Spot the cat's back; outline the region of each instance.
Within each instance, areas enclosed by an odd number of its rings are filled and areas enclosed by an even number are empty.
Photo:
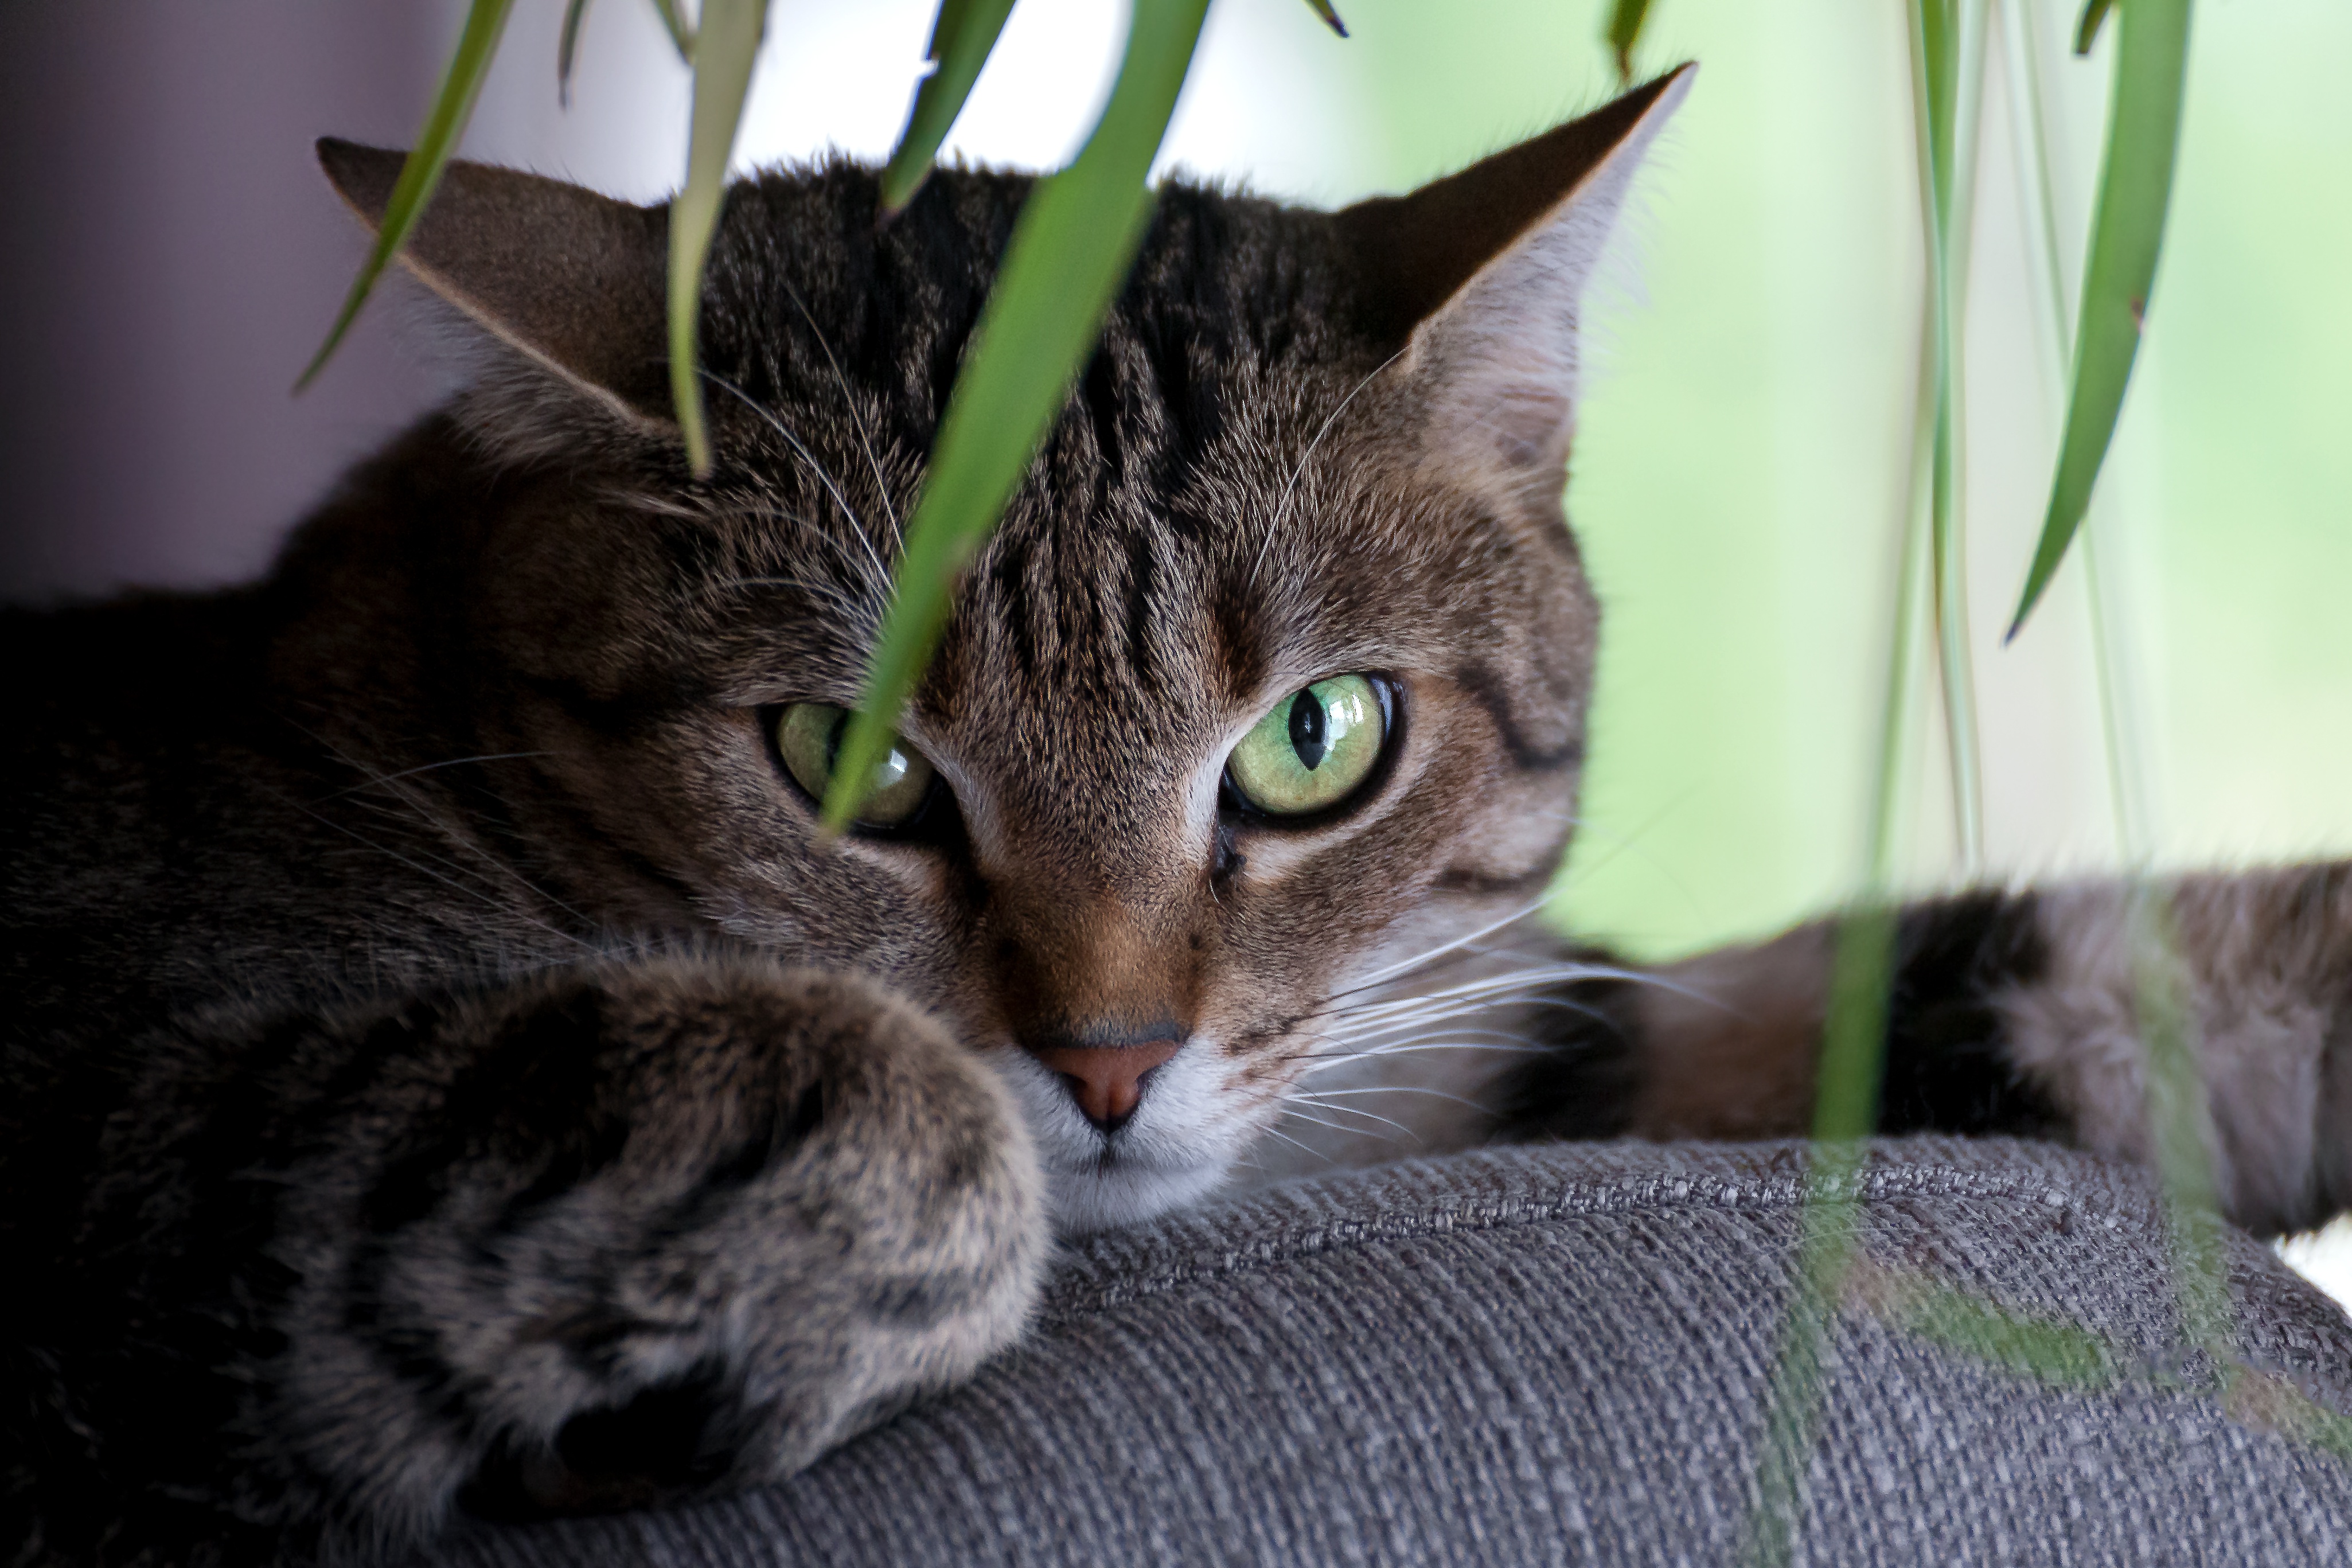
[[[20,1042],[60,1031],[87,1039],[110,1013],[128,1020],[217,995],[225,973],[257,989],[301,984],[323,957],[375,965],[403,946],[432,945],[430,910],[457,900],[418,849],[442,827],[364,798],[385,767],[353,752],[353,734],[382,735],[398,750],[459,755],[424,689],[417,648],[438,632],[424,611],[419,563],[447,553],[447,508],[436,514],[415,488],[451,480],[464,465],[425,431],[350,480],[292,540],[272,574],[257,584],[208,593],[131,593],[105,602],[0,609],[0,653],[15,674],[0,710],[0,915],[14,1037]],[[352,899],[357,879],[373,885],[370,898]]]

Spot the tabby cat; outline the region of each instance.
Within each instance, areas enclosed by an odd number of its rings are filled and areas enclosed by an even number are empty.
[[[1647,979],[1526,923],[1572,828],[1598,621],[1560,505],[1575,409],[1580,300],[1643,153],[1689,87],[1686,70],[1412,195],[1322,214],[1171,182],[1097,352],[963,595],[857,829],[827,846],[814,826],[938,419],[1029,180],[948,171],[883,224],[872,170],[835,161],[736,185],[713,250],[701,325],[719,468],[693,479],[668,411],[663,326],[666,213],[492,167],[453,167],[407,258],[462,382],[448,404],[353,472],[254,586],[10,616],[5,872],[9,928],[0,1237],[8,1295],[1,1511],[18,1563],[341,1562],[398,1555],[454,1517],[607,1507],[783,1475],[1019,1336],[1055,1232],[1139,1221],[1417,1104],[1418,1148],[1529,1135],[1771,1136],[1802,1129],[1826,965],[1819,928]],[[1882,1126],[2041,1133],[2131,1155],[2146,1142],[2116,892],[1968,895],[1906,916]],[[2179,912],[2201,1005],[2228,1209],[2258,1230],[2309,1226],[2351,1198],[2352,1026],[2352,881],[2329,868],[2190,883]],[[326,172],[364,219],[383,213],[399,156],[327,141]],[[1333,1090],[1383,1080],[1432,1090],[1369,1102]]]

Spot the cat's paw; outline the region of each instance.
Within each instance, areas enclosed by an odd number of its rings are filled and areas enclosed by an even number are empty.
[[[1036,1163],[1021,1120],[992,1075],[927,1016],[866,981],[735,960],[661,960],[550,979],[483,1003],[481,1016],[443,1023],[463,1038],[463,1062],[402,1089],[411,1136],[388,1140],[361,1184],[317,1192],[316,1234],[362,1237],[329,1268],[308,1263],[292,1405],[320,1425],[304,1447],[394,1511],[446,1510],[451,1477],[466,1479],[470,1505],[488,1511],[580,1510],[788,1474],[921,1392],[954,1383],[1019,1334],[1033,1303],[1049,1238]]]

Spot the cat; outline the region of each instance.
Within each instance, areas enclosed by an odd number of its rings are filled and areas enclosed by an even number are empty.
[[[782,1476],[1018,1338],[1057,1232],[1133,1223],[1279,1165],[1295,1142],[1335,1151],[1408,1101],[1422,1150],[1512,1137],[1787,1135],[1803,1131],[1828,971],[1825,927],[1648,974],[1545,934],[1531,920],[1574,826],[1599,613],[1561,508],[1576,407],[1580,300],[1644,152],[1691,86],[1688,68],[1418,192],[1323,214],[1171,181],[1099,343],[961,601],[857,828],[825,845],[814,825],[940,412],[1030,179],[946,169],[885,224],[873,171],[838,159],[735,184],[711,254],[700,331],[718,468],[695,480],[669,412],[663,319],[666,215],[521,173],[455,164],[405,255],[459,381],[447,404],[352,472],[252,586],[6,615],[8,1017],[0,1118],[0,1254],[10,1279],[1,1503],[16,1563],[202,1563],[396,1559],[454,1518],[620,1506]],[[2145,1156],[2119,889],[1969,893],[1903,913],[1881,1126],[2040,1135]],[[2352,879],[2315,867],[2188,883],[2177,914],[2202,1018],[2227,1209],[2258,1230],[2308,1226],[2352,1199],[2347,1005]],[[325,141],[327,175],[364,220],[382,216],[400,155]],[[1351,1118],[1339,1083],[1427,1088]]]

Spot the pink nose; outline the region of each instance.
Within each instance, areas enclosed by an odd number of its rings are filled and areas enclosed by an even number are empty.
[[[1145,1078],[1177,1054],[1181,1042],[1170,1038],[1132,1045],[1103,1047],[1057,1047],[1033,1049],[1033,1054],[1043,1066],[1061,1076],[1083,1114],[1105,1133],[1115,1131],[1131,1116],[1140,1099]]]

